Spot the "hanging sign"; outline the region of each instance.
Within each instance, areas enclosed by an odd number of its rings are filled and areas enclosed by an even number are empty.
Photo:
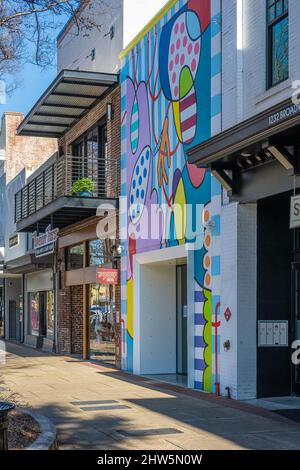
[[[300,195],[296,195],[298,196],[293,196],[291,199],[290,222],[290,228],[293,229],[300,227]]]
[[[37,236],[37,232],[33,232],[33,249],[35,250],[35,254],[36,258],[39,258],[54,253],[55,249],[55,245],[58,238],[59,229],[55,229],[51,230],[50,224],[46,229],[45,233]]]
[[[110,269],[98,268],[97,271],[97,280],[98,284],[107,285],[118,285],[119,277],[119,273],[118,269]]]

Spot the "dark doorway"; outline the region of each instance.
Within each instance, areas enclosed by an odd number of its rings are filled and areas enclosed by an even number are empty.
[[[13,300],[9,300],[9,339],[14,340],[18,339],[17,338],[17,327],[16,322],[17,324],[17,318],[16,301]]]
[[[292,328],[293,317],[292,312],[292,278],[291,273],[292,251],[292,232],[289,227],[290,194],[280,194],[280,195],[262,200],[258,202],[258,236],[257,291],[258,342],[260,343],[262,333],[260,321],[264,325],[267,332],[265,345],[258,344],[257,363],[257,392],[258,398],[264,397],[287,396],[291,394],[292,372],[291,356]],[[277,328],[283,324],[287,334],[287,346],[276,344],[276,335],[272,335],[272,329]]]
[[[300,341],[300,263],[298,262],[293,264],[292,275],[292,279],[293,283],[292,287],[293,301],[293,315],[294,319],[292,323],[292,339],[295,341]],[[293,393],[300,396],[300,364],[293,364],[292,367],[292,385]]]
[[[188,372],[188,343],[187,339],[188,323],[187,280],[187,265],[177,266],[177,374],[187,376]]]
[[[45,337],[47,336],[47,292],[40,292],[39,296],[39,300],[40,306],[39,304],[40,310],[40,336]]]

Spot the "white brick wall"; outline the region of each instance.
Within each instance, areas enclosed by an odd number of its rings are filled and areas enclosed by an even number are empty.
[[[291,87],[293,81],[300,80],[300,36],[299,32],[300,6],[299,0],[289,0],[289,36],[290,40],[289,51],[290,76],[288,80],[266,91],[266,71],[267,67],[266,60],[266,39],[267,35],[266,28],[266,0],[227,0],[222,3],[222,71],[223,75],[222,90],[222,121],[224,130],[290,97],[294,91]],[[243,21],[238,27],[242,27],[242,50],[237,50],[237,5],[238,1],[243,11],[242,15]],[[242,67],[241,73],[238,70],[238,56]],[[242,81],[242,86],[238,82],[239,76]],[[239,100],[243,101],[239,107]]]
[[[222,316],[221,331],[221,362],[220,366],[221,384],[221,395],[227,395],[226,387],[230,387],[232,398],[239,399],[250,399],[256,397],[256,264],[256,237],[257,229],[256,204],[239,205],[235,202],[222,207],[221,220],[222,233],[221,240],[221,312]],[[224,318],[224,313],[229,306],[233,316],[228,323]],[[228,353],[224,351],[223,345],[226,340],[230,341],[231,347]]]

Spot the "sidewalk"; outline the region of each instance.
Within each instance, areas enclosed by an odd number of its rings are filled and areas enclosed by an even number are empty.
[[[205,395],[166,384],[128,375],[110,368],[66,357],[49,355],[14,344],[7,343],[7,364],[0,364],[0,398],[2,388],[18,395],[22,401],[26,402],[36,411],[49,417],[57,427],[60,449],[103,449],[107,450],[118,449],[196,450],[273,449],[300,449],[300,426],[267,410],[254,407],[250,405]]]

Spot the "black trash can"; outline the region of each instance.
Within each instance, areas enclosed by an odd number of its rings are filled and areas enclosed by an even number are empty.
[[[11,403],[7,402],[0,402],[0,451],[3,450],[8,450],[8,416],[9,412],[15,408],[15,405]]]

